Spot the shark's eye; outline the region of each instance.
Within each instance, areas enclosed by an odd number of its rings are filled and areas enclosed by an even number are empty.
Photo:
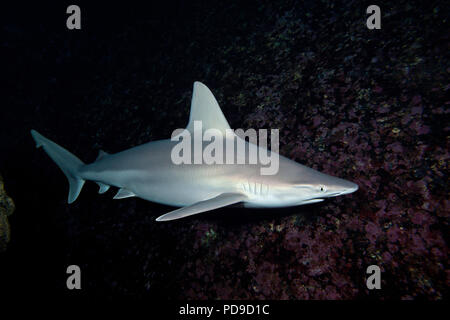
[[[326,191],[326,187],[324,186],[320,186],[320,190],[321,192],[325,192]]]

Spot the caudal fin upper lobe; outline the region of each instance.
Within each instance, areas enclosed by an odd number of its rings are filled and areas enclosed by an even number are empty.
[[[85,180],[82,179],[79,174],[79,170],[84,164],[81,160],[67,150],[41,135],[41,134],[34,130],[31,130],[31,134],[35,141],[38,148],[42,146],[51,159],[55,162],[64,173],[69,181],[69,186],[68,203],[70,204],[76,200],[84,184]]]

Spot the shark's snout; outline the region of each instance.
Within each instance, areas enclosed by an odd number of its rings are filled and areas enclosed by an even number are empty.
[[[339,195],[343,195],[352,193],[358,190],[359,188],[360,187],[356,184],[352,182],[347,181],[347,185],[345,187],[340,193]]]

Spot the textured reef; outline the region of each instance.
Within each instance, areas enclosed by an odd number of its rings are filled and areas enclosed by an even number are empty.
[[[9,216],[13,213],[15,208],[13,200],[7,195],[4,188],[4,184],[2,176],[0,174],[0,253],[6,250],[8,242],[10,241],[10,228],[8,220],[8,216]]]
[[[264,34],[256,32],[223,49],[223,59],[234,61],[221,75],[220,83],[227,83],[230,88],[222,88],[224,105],[232,105],[239,111],[252,107],[244,119],[246,127],[280,128],[281,153],[311,167],[352,180],[360,186],[360,190],[351,196],[331,200],[318,208],[312,206],[291,210],[298,214],[254,222],[229,229],[218,223],[208,222],[207,218],[191,221],[179,246],[180,253],[187,242],[193,246],[185,255],[186,262],[179,271],[184,297],[229,299],[242,298],[276,299],[348,299],[370,295],[364,281],[366,267],[374,263],[381,267],[383,292],[370,294],[385,298],[411,299],[417,297],[442,298],[449,286],[447,234],[449,212],[448,187],[448,102],[444,97],[449,88],[448,79],[450,68],[443,54],[447,45],[439,46],[435,28],[414,24],[413,18],[419,8],[405,3],[384,11],[393,17],[401,11],[409,12],[411,18],[403,21],[386,17],[383,21],[383,33],[372,33],[363,27],[360,12],[354,9],[354,3],[343,8],[335,7],[330,3],[320,16],[299,13],[298,9],[287,9],[266,25]],[[423,20],[428,23],[438,20],[440,7],[427,8]],[[269,15],[273,8],[269,5],[259,7]],[[313,210],[316,215],[304,217],[304,213]]]
[[[4,103],[30,108],[33,116],[22,121],[72,151],[83,160],[94,160],[99,149],[115,152],[149,141],[169,137],[173,129],[183,127],[187,122],[192,83],[197,80],[204,82],[214,93],[232,128],[280,128],[280,153],[303,164],[357,183],[360,189],[354,194],[328,200],[321,204],[284,209],[265,210],[225,209],[170,223],[156,223],[153,219],[171,209],[137,199],[111,200],[113,191],[97,196],[95,186],[87,186],[73,206],[66,205],[66,181],[50,160],[34,150],[27,130],[18,130],[5,124],[14,146],[26,144],[34,170],[31,181],[42,181],[44,185],[28,189],[32,196],[21,195],[19,185],[25,178],[10,179],[18,198],[44,211],[54,233],[41,254],[65,253],[58,263],[77,263],[89,275],[84,284],[84,292],[101,295],[137,295],[143,297],[202,299],[344,299],[367,298],[392,299],[442,299],[448,296],[450,281],[448,252],[449,208],[448,186],[449,134],[449,61],[448,6],[439,2],[428,4],[401,0],[387,5],[379,4],[382,11],[382,30],[368,30],[365,25],[366,8],[357,1],[258,1],[257,5],[239,5],[237,1],[222,1],[208,7],[194,1],[187,15],[182,8],[176,14],[163,18],[147,19],[141,15],[135,19],[123,18],[124,24],[84,34],[87,39],[51,31],[44,27],[35,31],[41,42],[21,55],[11,57],[19,69],[9,70],[23,76],[18,94]],[[375,263],[382,272],[381,290],[369,291],[366,287],[366,267]],[[11,39],[22,31],[13,29],[5,39],[12,50],[23,48],[29,38],[17,43]],[[27,62],[39,61],[38,72],[29,75]],[[12,160],[2,166],[14,173],[16,166]],[[159,23],[165,27],[153,32]]]

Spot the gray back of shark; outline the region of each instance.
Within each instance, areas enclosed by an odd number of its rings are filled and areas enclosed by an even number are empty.
[[[352,182],[325,174],[278,155],[279,165],[277,173],[272,175],[261,175],[262,164],[249,164],[247,160],[242,164],[174,164],[171,155],[173,149],[178,142],[169,139],[154,141],[113,154],[107,154],[101,150],[95,162],[86,164],[68,151],[35,131],[30,130],[38,148],[42,146],[47,153],[63,171],[69,181],[68,204],[76,200],[86,180],[94,181],[100,186],[99,193],[105,193],[111,185],[120,188],[114,198],[119,199],[135,196],[147,200],[173,206],[182,207],[157,218],[157,222],[177,219],[241,202],[248,207],[285,207],[319,202],[327,198],[351,193],[357,190],[358,186]],[[190,117],[186,130],[193,133],[194,129],[194,121],[201,121],[204,130],[213,128],[223,132],[231,130],[214,96],[204,84],[195,81],[192,98]],[[247,151],[250,147],[249,142],[245,142]],[[242,139],[234,135],[233,139]]]

